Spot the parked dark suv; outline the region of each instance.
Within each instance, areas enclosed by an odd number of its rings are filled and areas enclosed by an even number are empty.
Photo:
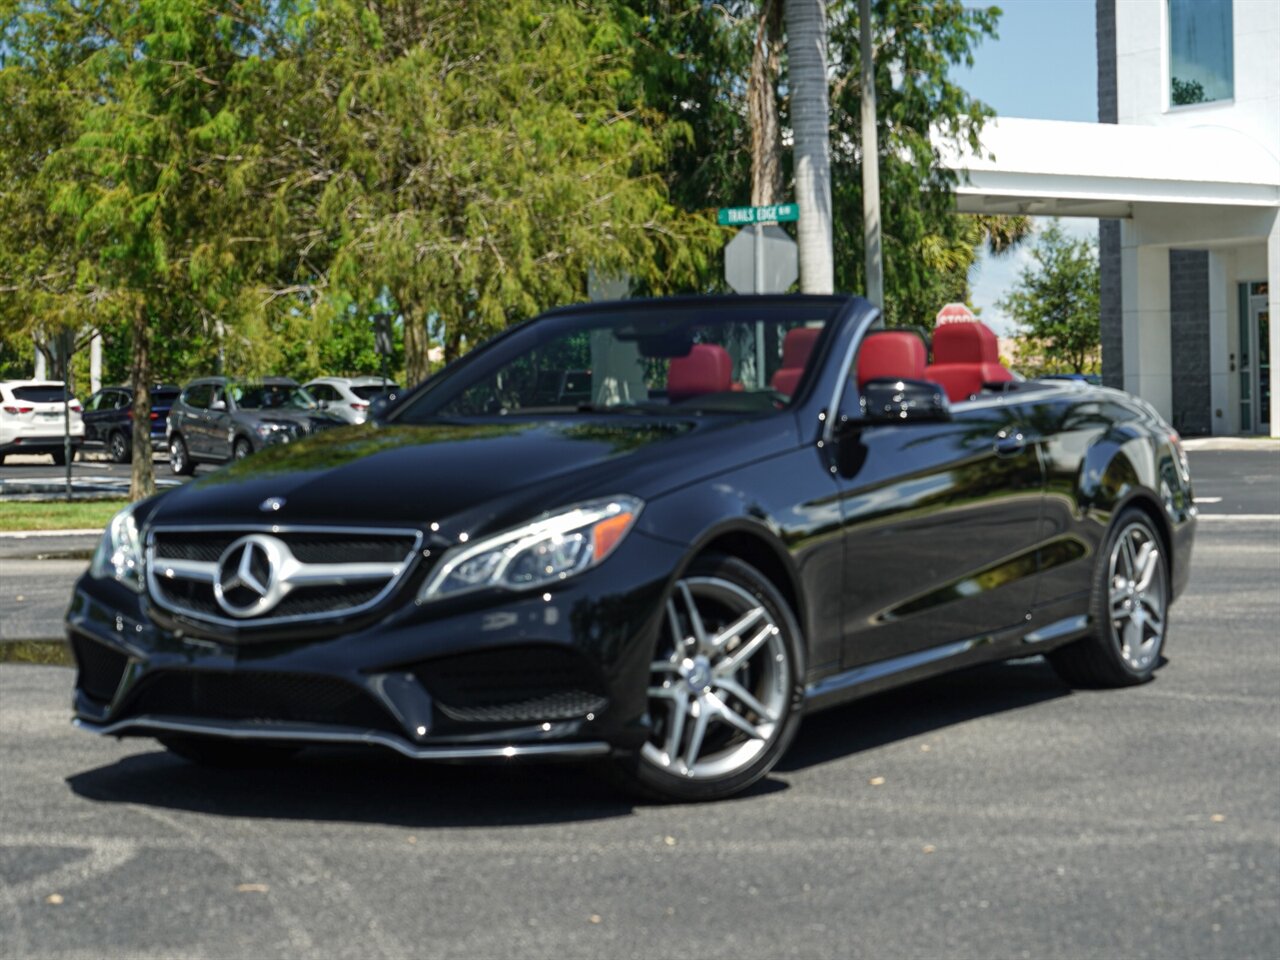
[[[87,402],[83,415],[85,430],[84,442],[86,447],[104,446],[115,463],[122,463],[130,461],[133,432],[133,389],[128,386],[111,386],[99,390]],[[180,391],[177,385],[162,385],[150,387],[150,438],[152,451],[164,450],[167,446],[166,429],[168,413]]]
[[[293,379],[271,376],[257,381],[240,381],[223,377],[199,379],[186,386],[170,411],[168,422],[168,440],[171,468],[175,474],[192,474],[198,462],[220,463],[243,458],[266,446],[291,442],[323,429],[343,425],[342,420],[319,409],[317,402]]]

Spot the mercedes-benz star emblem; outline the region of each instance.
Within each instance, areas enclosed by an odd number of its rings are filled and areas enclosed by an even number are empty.
[[[233,616],[243,618],[259,615],[273,608],[282,598],[286,588],[280,577],[284,545],[273,537],[255,534],[239,538],[224,550],[218,560],[214,590],[215,599],[221,608]]]
[[[269,513],[279,511],[285,504],[286,500],[282,497],[273,497],[268,498],[261,503],[259,507],[260,511]]]

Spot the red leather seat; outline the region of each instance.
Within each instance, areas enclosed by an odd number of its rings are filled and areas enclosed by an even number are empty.
[[[806,365],[821,332],[821,328],[799,327],[788,331],[784,337],[782,363],[771,379],[770,386],[775,390],[789,396],[793,394],[804,372]]]
[[[905,380],[926,380],[927,353],[924,341],[918,334],[907,331],[890,331],[874,331],[866,337],[860,348],[857,363],[857,377],[860,390],[870,380],[882,379]]]
[[[951,402],[961,402],[979,394],[984,384],[1012,381],[1012,374],[999,363],[998,344],[995,334],[981,322],[962,322],[943,325],[936,329],[933,338],[934,363],[927,368],[926,378],[942,386]]]
[[[703,394],[730,391],[732,387],[732,361],[727,351],[718,345],[696,344],[686,356],[674,358],[669,363],[667,383],[667,395],[670,402],[676,402]]]

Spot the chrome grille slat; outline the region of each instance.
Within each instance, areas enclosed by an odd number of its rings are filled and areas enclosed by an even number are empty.
[[[214,526],[156,526],[147,532],[147,581],[151,598],[165,610],[203,622],[243,628],[342,618],[369,610],[383,601],[416,565],[423,536],[419,530],[270,524]],[[218,599],[220,559],[225,551],[244,538],[261,542],[276,553],[278,562],[272,565],[272,597],[269,607],[258,614],[242,608],[227,612]]]

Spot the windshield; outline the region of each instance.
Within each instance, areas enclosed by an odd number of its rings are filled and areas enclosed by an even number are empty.
[[[317,408],[317,403],[305,389],[299,386],[288,384],[243,383],[245,384],[232,384],[228,388],[237,408],[248,409],[310,410]]]
[[[437,417],[496,416],[566,412],[657,412],[751,414],[783,409],[798,390],[819,337],[843,300],[754,301],[744,297],[741,302],[655,304],[597,313],[577,313],[540,319],[481,349],[433,381],[394,416],[395,421],[414,423]]]
[[[400,389],[399,385],[389,381],[384,387],[382,384],[362,386],[354,386],[350,388],[352,393],[359,398],[363,400],[369,400],[384,393],[396,392]]]

